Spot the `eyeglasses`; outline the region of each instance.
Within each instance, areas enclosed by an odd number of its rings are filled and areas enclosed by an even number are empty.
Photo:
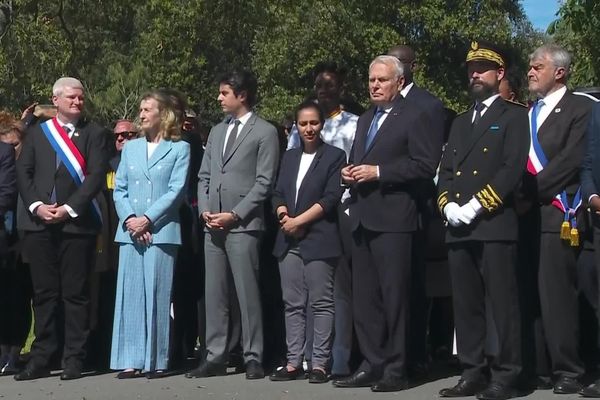
[[[136,137],[137,136],[137,132],[133,132],[129,131],[130,132],[120,132],[115,134],[116,138],[116,139],[123,138],[129,140]]]

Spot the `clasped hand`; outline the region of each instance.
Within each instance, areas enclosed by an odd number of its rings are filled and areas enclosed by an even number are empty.
[[[280,226],[283,233],[289,236],[299,239],[305,235],[306,231],[303,226],[299,222],[297,218],[291,217],[285,215],[280,221]]]
[[[362,165],[357,165],[349,164],[341,170],[342,180],[347,184],[361,183],[365,182],[374,181],[378,180],[377,166],[364,164]]]
[[[444,208],[444,214],[449,224],[454,227],[458,227],[462,225],[470,225],[474,221],[477,216],[477,213],[473,206],[469,203],[467,203],[461,206],[454,202],[449,202]]]
[[[205,223],[205,226],[210,229],[224,230],[230,227],[235,221],[233,214],[228,212],[222,213],[218,213],[202,212],[201,216]]]
[[[147,246],[151,244],[152,240],[152,235],[150,231],[150,223],[149,219],[145,215],[140,217],[132,217],[128,218],[125,222],[125,226],[128,231],[133,239],[139,243]]]
[[[59,223],[67,219],[70,216],[64,206],[59,206],[55,203],[50,205],[46,204],[42,204],[36,208],[35,212],[37,216],[41,219],[43,223],[48,224],[54,224]]]

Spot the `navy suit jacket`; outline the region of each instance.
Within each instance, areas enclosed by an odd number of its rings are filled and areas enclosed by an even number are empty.
[[[337,227],[337,216],[336,209],[340,201],[344,188],[340,185],[341,168],[345,165],[346,155],[344,151],[322,142],[306,174],[298,191],[297,203],[295,199],[296,193],[296,183],[302,152],[302,148],[289,149],[283,156],[276,186],[271,200],[275,211],[281,206],[287,206],[289,216],[294,217],[301,214],[317,203],[323,207],[325,215],[322,219],[314,222],[308,227],[306,235],[300,240],[284,235],[279,229],[273,253],[278,258],[284,256],[292,245],[298,244],[301,256],[304,261],[319,260],[338,257],[342,254],[341,244]]]
[[[584,202],[588,200],[591,195],[595,194],[600,195],[600,111],[600,102],[593,106],[589,122],[586,131],[587,147],[583,162],[581,173],[581,183]],[[593,218],[596,225],[600,222],[597,218]]]
[[[369,149],[365,149],[367,134],[375,113],[375,107],[370,108],[359,119],[355,138],[349,162],[355,165],[378,165],[380,176],[378,181],[359,183],[352,186],[352,198],[350,208],[350,217],[353,231],[361,225],[366,229],[377,232],[414,232],[417,228],[417,214],[416,197],[417,187],[425,180],[433,180],[441,155],[441,146],[437,141],[431,140],[430,133],[432,128],[429,112],[420,105],[398,96],[394,103],[393,107],[380,127]]]

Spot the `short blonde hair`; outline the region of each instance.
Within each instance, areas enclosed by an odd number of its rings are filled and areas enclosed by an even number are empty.
[[[159,134],[164,140],[179,141],[181,138],[182,115],[172,98],[165,90],[152,90],[141,96],[141,101],[153,99],[157,102],[160,113],[161,123],[160,122]]]

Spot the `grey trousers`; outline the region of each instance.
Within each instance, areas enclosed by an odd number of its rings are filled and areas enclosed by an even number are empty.
[[[287,357],[288,364],[297,367],[302,366],[304,352],[306,327],[306,317],[308,307],[312,311],[314,328],[313,333],[312,366],[326,369],[329,364],[333,339],[334,309],[333,290],[335,265],[337,264],[337,259],[318,260],[304,263],[296,248],[289,251],[279,262],[279,266],[285,311],[286,339],[288,352]]]
[[[243,357],[246,363],[252,359],[262,363],[263,349],[263,329],[262,312],[258,282],[260,232],[246,232],[230,233],[217,231],[206,233],[205,238],[205,267],[206,271],[205,284],[207,361],[222,364],[227,361],[230,305],[229,290],[236,290],[240,308],[242,331]],[[230,285],[231,279],[227,277],[229,268],[233,277],[234,289]]]

